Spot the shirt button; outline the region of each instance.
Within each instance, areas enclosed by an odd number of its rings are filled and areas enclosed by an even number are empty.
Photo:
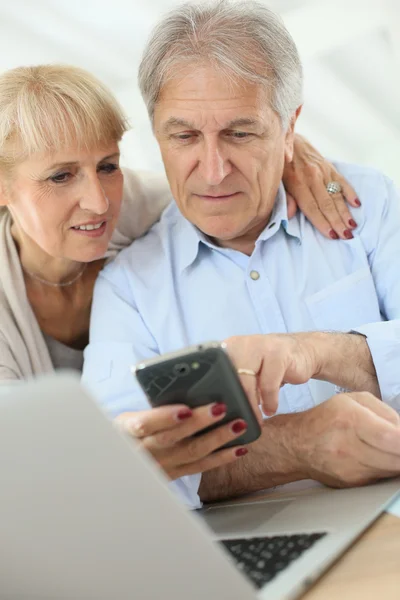
[[[253,270],[250,272],[250,276],[252,278],[250,279],[257,280],[260,278],[260,275],[258,271]]]

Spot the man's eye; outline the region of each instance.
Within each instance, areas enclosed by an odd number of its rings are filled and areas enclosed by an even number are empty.
[[[52,176],[49,178],[52,182],[57,183],[63,183],[67,181],[71,175],[69,172],[63,172],[61,173],[57,173],[56,175]]]
[[[237,139],[243,139],[247,138],[251,136],[251,134],[247,132],[235,131],[237,132],[231,132],[229,135],[234,138]]]
[[[193,137],[193,134],[189,133],[182,133],[180,134],[175,134],[174,138],[180,141],[184,141],[188,140]]]
[[[99,167],[99,171],[100,170],[106,173],[112,173],[118,170],[119,169],[119,165],[118,164],[110,163],[105,163]]]

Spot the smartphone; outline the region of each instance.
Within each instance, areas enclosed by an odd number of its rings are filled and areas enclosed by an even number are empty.
[[[239,437],[227,443],[224,447],[247,444],[256,440],[261,434],[261,428],[241,383],[235,368],[229,357],[224,343],[210,342],[189,347],[177,352],[168,353],[139,363],[131,368],[152,406],[157,407],[165,405],[183,403],[193,409],[214,402],[224,402],[227,407],[227,413],[223,420],[201,431],[198,435],[239,418],[247,422],[247,430]]]

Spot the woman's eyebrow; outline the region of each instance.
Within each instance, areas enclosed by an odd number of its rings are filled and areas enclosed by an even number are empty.
[[[79,161],[67,161],[63,162],[55,163],[50,166],[49,166],[47,170],[52,170],[57,168],[71,166],[75,166],[79,165]],[[101,158],[98,162],[100,162],[114,158],[119,158],[121,153],[117,152],[112,154]]]

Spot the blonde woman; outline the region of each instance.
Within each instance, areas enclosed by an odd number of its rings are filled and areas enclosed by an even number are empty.
[[[0,383],[26,379],[63,367],[82,368],[82,351],[88,342],[89,319],[94,282],[105,262],[113,257],[117,251],[145,232],[155,222],[170,199],[169,191],[164,177],[155,175],[142,176],[120,168],[119,142],[127,128],[125,116],[109,90],[90,74],[72,66],[43,66],[12,69],[0,77]],[[189,435],[223,418],[217,406],[199,409],[194,416],[184,405],[149,412],[152,433],[162,431],[173,422],[182,427],[193,417]],[[302,168],[297,169],[291,165],[287,182],[293,195],[306,198],[306,210],[325,234],[335,237],[325,217],[318,211]],[[341,179],[303,140],[297,142],[296,160],[302,165],[308,160],[319,165],[317,181],[324,191],[324,178]],[[240,425],[233,423],[208,434],[208,453],[239,434]],[[246,451],[240,448],[205,457],[208,469],[233,460]],[[333,216],[328,206],[327,217],[342,238],[348,213],[341,202]],[[354,204],[356,195],[349,189],[348,197]]]

